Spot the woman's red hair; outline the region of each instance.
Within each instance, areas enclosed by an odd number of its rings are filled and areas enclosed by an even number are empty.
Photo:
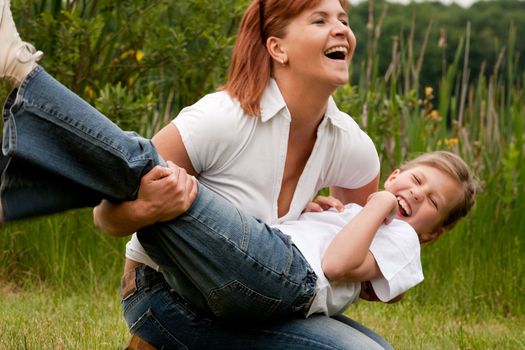
[[[229,72],[228,81],[224,87],[231,97],[239,100],[241,106],[248,115],[260,116],[260,99],[272,74],[272,61],[264,43],[265,39],[271,36],[281,38],[285,36],[287,26],[291,20],[307,9],[317,6],[322,0],[253,0],[244,14],[233,50]],[[348,0],[338,0],[346,11],[348,7]],[[263,2],[263,9],[264,25],[260,26],[261,8]]]

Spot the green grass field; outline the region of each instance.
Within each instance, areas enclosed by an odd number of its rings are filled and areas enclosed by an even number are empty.
[[[78,349],[121,349],[130,337],[120,312],[119,300],[116,288],[111,292],[89,294],[83,293],[74,293],[70,295],[61,295],[59,291],[50,289],[30,290],[19,290],[4,283],[1,291],[0,310],[0,349],[33,349],[37,350]],[[405,300],[395,305],[384,305],[377,303],[362,303],[350,307],[347,314],[353,318],[362,322],[387,338],[396,349],[441,349],[445,350],[454,349],[486,350],[491,349],[525,349],[525,320],[523,316],[480,315],[474,314],[470,315],[454,312],[452,307],[425,305],[414,302],[409,295]]]

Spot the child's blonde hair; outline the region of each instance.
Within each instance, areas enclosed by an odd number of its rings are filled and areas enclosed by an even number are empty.
[[[453,153],[445,151],[435,151],[422,154],[414,159],[403,164],[400,168],[401,172],[419,165],[424,165],[432,167],[444,172],[449,175],[461,185],[463,190],[463,198],[456,207],[452,208],[440,226],[448,230],[452,229],[460,219],[466,216],[475,203],[475,198],[481,187],[478,181],[462,158]]]

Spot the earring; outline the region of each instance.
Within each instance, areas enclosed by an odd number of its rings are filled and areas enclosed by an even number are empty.
[[[284,65],[282,66],[286,65],[287,62],[288,61],[284,59],[286,58],[281,58],[280,61],[281,65]]]

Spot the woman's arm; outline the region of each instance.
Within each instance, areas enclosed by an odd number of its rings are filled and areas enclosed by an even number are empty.
[[[379,178],[379,173],[373,180],[367,184],[359,188],[355,189],[350,189],[339,187],[330,187],[330,195],[338,199],[345,204],[351,203],[355,203],[363,206],[367,203],[367,198],[373,193],[378,192]]]
[[[386,191],[374,193],[363,208],[338,234],[330,244],[324,255],[322,265],[323,271],[329,280],[338,280],[361,281],[370,280],[380,276],[379,268],[373,256],[369,250],[372,241],[380,225],[382,224],[392,216],[397,208],[397,201],[394,195]]]
[[[170,123],[155,135],[152,140],[161,156],[167,161],[171,161],[184,169],[170,169],[157,166],[142,178],[137,200],[115,204],[105,200],[98,206],[93,211],[95,225],[107,234],[117,236],[124,236],[129,235],[141,228],[159,221],[166,221],[174,218],[188,209],[196,194],[195,181],[191,175],[196,175],[177,128],[174,124]]]

